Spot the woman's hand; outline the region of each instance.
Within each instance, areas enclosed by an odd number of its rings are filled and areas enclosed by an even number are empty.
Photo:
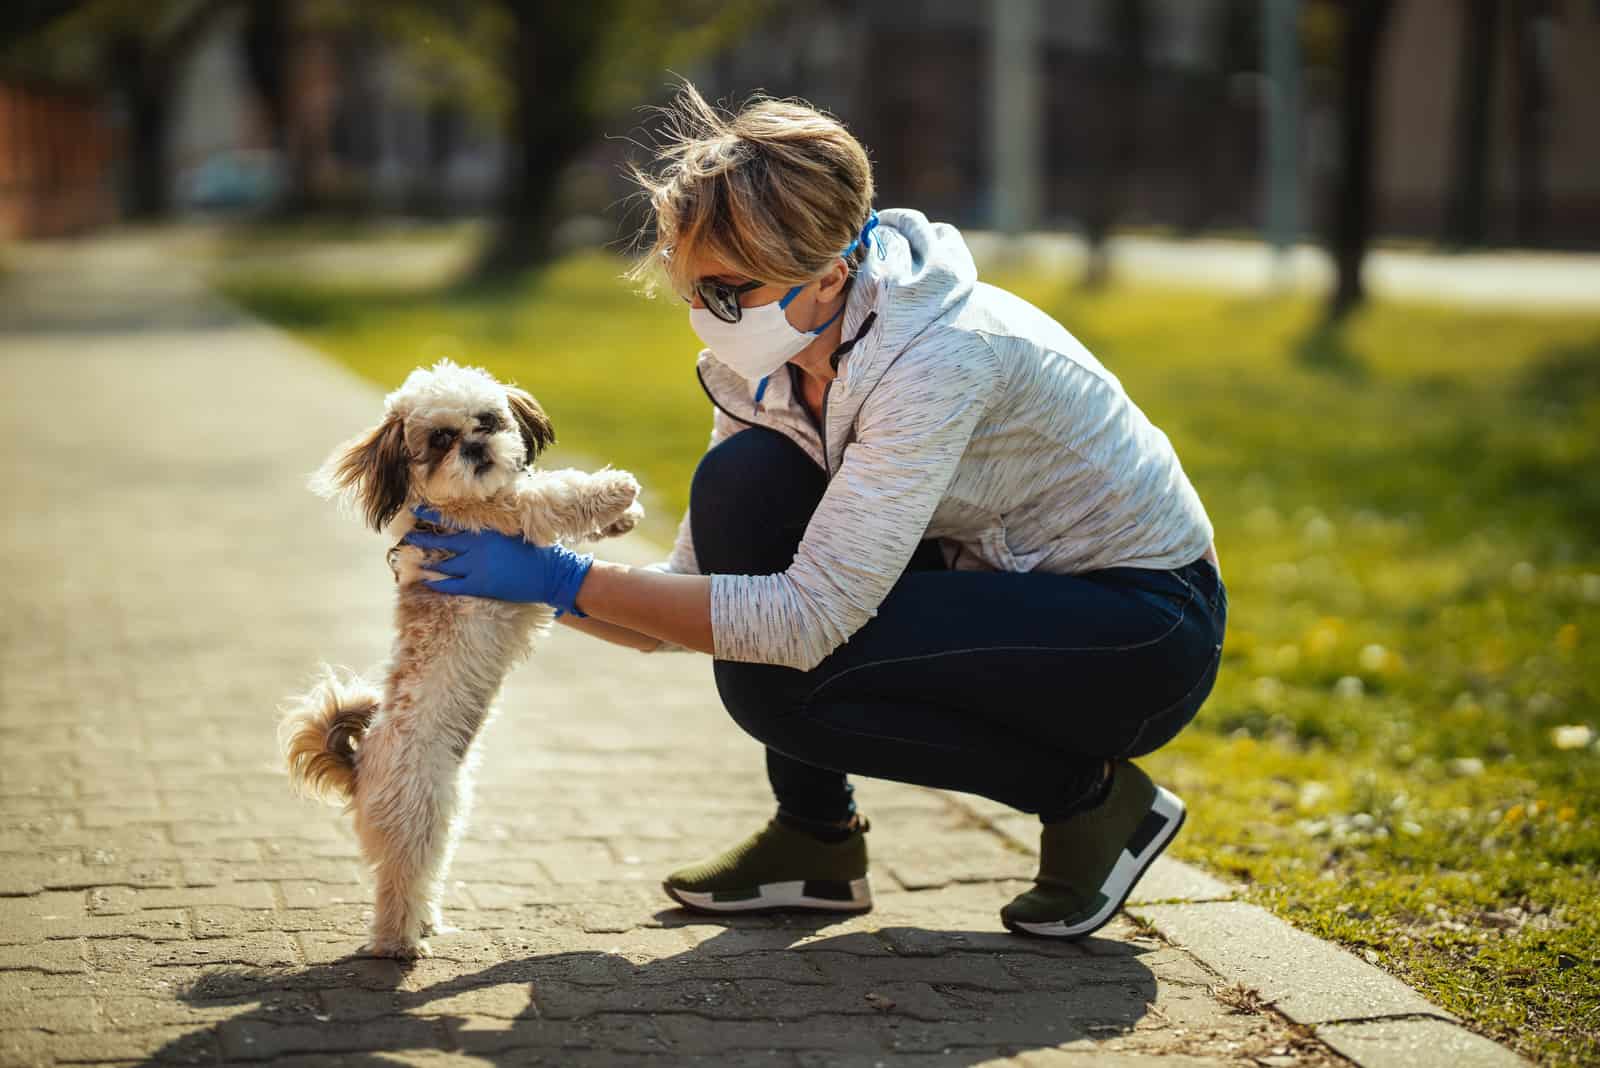
[[[428,569],[451,577],[423,583],[430,589],[443,593],[475,596],[516,603],[544,603],[581,617],[573,602],[593,562],[593,554],[577,554],[560,545],[541,546],[491,530],[438,535],[414,530],[402,539],[404,543],[453,553],[450,559],[425,565]],[[441,526],[449,526],[436,512],[419,506],[412,511],[420,518]]]

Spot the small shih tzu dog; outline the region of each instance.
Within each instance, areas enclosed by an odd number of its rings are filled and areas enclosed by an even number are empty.
[[[394,544],[388,556],[397,582],[396,633],[380,686],[326,667],[312,691],[289,702],[279,732],[292,783],[304,793],[348,804],[365,860],[375,869],[376,907],[366,954],[407,959],[429,954],[426,935],[445,930],[439,907],[450,859],[469,812],[476,739],[489,717],[504,677],[554,619],[551,607],[437,593],[422,583],[442,577],[427,566],[449,555],[399,542],[418,523],[412,506],[425,504],[456,529],[492,529],[540,544],[624,534],[642,518],[637,481],[625,471],[540,471],[531,466],[537,454],[555,440],[552,426],[533,397],[478,370],[442,361],[430,370],[416,369],[385,402],[386,416],[373,430],[337,448],[311,480],[312,490],[355,507]]]

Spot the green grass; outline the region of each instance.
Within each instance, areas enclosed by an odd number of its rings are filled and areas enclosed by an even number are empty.
[[[1214,695],[1192,728],[1148,764],[1190,801],[1193,817],[1176,851],[1248,886],[1247,895],[1303,928],[1353,947],[1487,1033],[1548,1064],[1600,1061],[1600,744],[1559,748],[1555,727],[1600,724],[1600,321],[1391,305],[1363,311],[1339,337],[1317,336],[1313,302],[1124,287],[1089,296],[1059,277],[993,277],[1053,313],[1091,347],[1174,442],[1214,519],[1232,606],[1224,669]],[[498,293],[423,294],[320,289],[262,278],[229,283],[232,295],[388,388],[415,364],[452,354],[529,385],[552,413],[563,442],[584,454],[638,472],[662,533],[678,515],[709,427],[708,408],[692,373],[696,344],[677,301],[637,299],[621,284],[617,260],[580,255]]]

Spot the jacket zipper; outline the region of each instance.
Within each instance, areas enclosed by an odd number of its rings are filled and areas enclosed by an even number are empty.
[[[827,430],[828,409],[833,380],[830,380],[826,386],[822,403],[818,431],[821,439],[824,471],[831,480],[832,476],[831,457],[828,447]]]
[[[707,384],[699,368],[696,368],[697,378],[705,394],[714,407],[733,420],[746,426],[753,427],[762,425],[751,420],[740,417],[719,402]],[[825,473],[831,475],[826,449],[826,434],[817,427],[823,451],[821,465]],[[793,440],[793,435],[775,427],[769,427]],[[825,393],[824,402],[824,414],[825,416],[827,398]],[[808,420],[811,414],[807,410]],[[808,444],[801,447],[808,448]]]
[[[697,379],[708,399],[718,410],[737,422],[753,427],[759,424],[736,415],[718,402],[704,379],[703,374],[697,366],[696,371]]]
[[[830,380],[825,387],[819,418],[812,417],[810,410],[804,403],[803,394],[803,382],[800,381],[802,373],[792,363],[789,367],[791,395],[800,395],[802,399],[801,405],[818,434],[822,452],[824,471],[831,477],[831,458],[828,452],[827,431],[828,404],[834,379]]]

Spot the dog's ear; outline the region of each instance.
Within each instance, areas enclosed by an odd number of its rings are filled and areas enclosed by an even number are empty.
[[[526,458],[525,463],[531,465],[538,453],[556,442],[553,426],[542,409],[529,393],[519,388],[509,387],[508,392],[509,406],[521,433],[525,447]]]
[[[376,428],[338,448],[311,480],[311,488],[323,496],[341,496],[358,506],[368,524],[379,532],[402,508],[408,496],[410,477],[410,458],[404,442],[404,419],[392,411]]]

